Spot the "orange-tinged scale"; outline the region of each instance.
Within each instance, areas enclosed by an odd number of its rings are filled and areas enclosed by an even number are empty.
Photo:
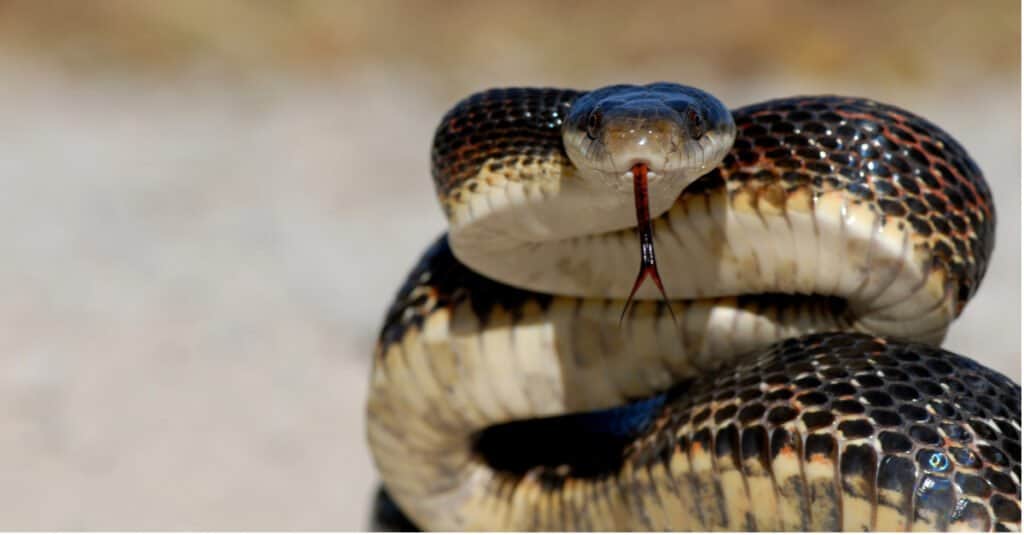
[[[808,460],[809,463],[824,464],[829,464],[829,465],[833,464],[832,458],[822,454],[816,453],[812,454]]]

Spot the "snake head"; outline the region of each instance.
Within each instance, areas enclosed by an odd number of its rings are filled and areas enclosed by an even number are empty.
[[[736,130],[732,115],[723,103],[702,90],[682,85],[662,82],[642,86],[618,85],[598,89],[584,94],[573,103],[563,124],[562,136],[566,152],[582,178],[600,187],[610,187],[617,191],[631,194],[633,190],[633,166],[639,163],[647,165],[652,186],[667,180],[677,192],[718,164],[733,144]]]
[[[731,113],[720,101],[698,89],[671,83],[657,83],[644,86],[617,85],[596,90],[581,96],[571,107],[563,124],[563,144],[581,179],[580,183],[604,194],[587,196],[594,199],[605,197],[608,206],[626,207],[622,193],[632,193],[641,255],[640,267],[622,313],[624,317],[640,285],[650,277],[667,303],[668,299],[656,262],[651,219],[652,203],[655,214],[667,209],[683,189],[719,163],[733,144],[736,128]]]

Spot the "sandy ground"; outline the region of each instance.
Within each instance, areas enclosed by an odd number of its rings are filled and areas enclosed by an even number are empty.
[[[522,67],[516,75],[487,71],[454,82],[410,64],[383,69],[359,68],[307,78],[238,78],[201,65],[168,78],[82,75],[21,58],[0,55],[0,186],[0,326],[0,472],[0,527],[7,529],[116,530],[363,529],[376,475],[364,442],[363,411],[372,345],[387,303],[414,260],[445,225],[428,180],[428,143],[437,120],[457,97],[484,86],[522,83],[592,87],[618,81],[667,79],[700,85],[735,106],[786,94],[834,92],[867,95],[910,108],[940,124],[962,141],[985,171],[996,195],[999,222],[996,254],[981,291],[951,332],[945,345],[1020,379],[1020,71],[980,83],[955,76],[909,85],[844,77],[726,76],[705,65],[650,62],[562,77]]]

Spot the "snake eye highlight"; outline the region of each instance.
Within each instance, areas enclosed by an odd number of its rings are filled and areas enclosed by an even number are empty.
[[[702,114],[697,110],[693,108],[689,108],[686,112],[686,118],[687,124],[691,137],[696,140],[702,137],[706,132],[706,122]]]
[[[586,129],[587,136],[591,139],[597,139],[603,120],[603,114],[600,109],[594,109],[587,118]]]

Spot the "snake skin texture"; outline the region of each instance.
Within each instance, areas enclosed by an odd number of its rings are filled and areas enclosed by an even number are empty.
[[[836,97],[809,97],[769,101],[735,111],[740,136],[719,170],[724,180],[738,188],[751,187],[792,189],[807,184],[820,191],[845,189],[869,207],[889,217],[903,218],[919,239],[918,246],[927,248],[936,267],[950,274],[957,283],[957,309],[958,313],[977,289],[994,246],[995,213],[991,194],[979,168],[957,142],[936,125],[899,108],[863,99]],[[762,167],[756,174],[743,170],[747,167]]]
[[[937,125],[902,109],[866,99],[833,96],[781,98],[733,110],[738,132],[734,147],[718,168],[687,189],[693,193],[724,188],[732,195],[747,191],[774,203],[804,187],[814,196],[844,189],[869,209],[912,227],[916,247],[926,248],[935,268],[949,274],[956,287],[956,312],[962,309],[984,275],[994,245],[996,220],[991,193],[977,165],[957,142]],[[432,169],[436,190],[446,213],[481,187],[476,177],[486,161],[499,174],[503,169],[520,168],[505,177],[511,180],[543,180],[528,170],[541,161],[553,166],[571,166],[564,150],[560,132],[563,117],[580,92],[554,89],[511,89],[487,90],[461,102],[444,116],[436,133],[432,154]]]
[[[374,528],[405,531],[432,520],[431,506],[393,500],[387,495],[429,496],[441,507],[459,507],[439,525],[447,529],[600,530],[1020,530],[1020,386],[977,362],[921,342],[935,337],[925,332],[913,340],[873,332],[871,327],[844,321],[847,305],[839,297],[786,295],[790,289],[672,303],[677,313],[724,305],[760,318],[820,317],[840,319],[812,326],[768,347],[688,363],[656,402],[642,402],[615,430],[583,428],[584,438],[572,438],[581,420],[546,413],[528,421],[493,420],[492,414],[515,414],[510,407],[476,405],[480,392],[501,391],[505,377],[491,371],[514,369],[515,348],[561,344],[534,333],[545,322],[595,331],[597,353],[609,348],[626,353],[644,338],[602,334],[599,321],[579,323],[591,309],[615,308],[608,299],[572,298],[513,287],[471,270],[456,258],[445,235],[423,254],[389,307],[376,349],[368,416],[370,438],[386,487],[377,497]],[[812,207],[841,196],[843,214],[869,212],[875,229],[894,229],[903,236],[925,284],[938,284],[938,339],[978,289],[994,246],[995,216],[992,196],[976,164],[956,141],[939,127],[905,110],[866,99],[834,96],[809,96],[773,100],[733,110],[738,137],[720,165],[684,189],[673,209],[657,218],[663,225],[715,197],[757,213],[787,214],[795,199]],[[484,91],[461,101],[440,121],[432,152],[433,177],[439,201],[450,220],[483,192],[509,182],[541,187],[573,174],[561,137],[562,121],[582,91],[514,88]],[[458,491],[447,488],[461,473],[476,486]],[[667,316],[665,303],[650,303],[655,324]],[[419,453],[435,451],[439,468],[423,466]],[[474,355],[501,344],[509,345],[508,354]],[[436,490],[428,477],[404,477],[404,472],[439,474]],[[484,359],[493,367],[475,366],[472,359]]]
[[[470,194],[475,187],[472,180],[484,163],[490,161],[494,172],[517,166],[528,167],[538,162],[556,161],[569,166],[569,160],[565,154],[561,133],[562,122],[572,103],[582,92],[572,90],[511,88],[492,90],[476,94],[461,102],[446,114],[438,127],[432,152],[432,175],[443,206],[448,196],[459,196],[465,187]]]
[[[957,531],[1020,530],[1021,388],[1009,379],[968,358],[922,344],[890,341],[858,333],[827,333],[782,341],[734,370],[670,393],[665,407],[621,451],[596,479],[601,493],[622,493],[647,512],[646,522],[634,529],[831,531],[918,530]],[[509,472],[494,486],[511,501],[512,490],[526,486],[547,497],[538,500],[538,515],[564,515],[571,529],[598,530],[613,524],[594,495],[576,501],[563,496],[578,475],[545,465],[527,475]],[[375,529],[405,531],[415,528],[383,493],[378,498]]]
[[[880,526],[951,530],[1007,529],[1020,521],[1020,487],[1011,474],[1020,474],[1020,387],[1005,377],[959,355],[920,344],[891,342],[860,333],[815,335],[784,341],[752,360],[672,399],[653,425],[626,452],[618,484],[628,487],[658,486],[670,490],[646,491],[650,502],[677,500],[697,530],[875,530]],[[710,461],[713,468],[702,475],[691,474],[689,463]],[[690,491],[678,494],[667,481],[668,477]],[[799,457],[803,462],[784,462],[787,457]],[[663,528],[654,522],[643,529]]]

